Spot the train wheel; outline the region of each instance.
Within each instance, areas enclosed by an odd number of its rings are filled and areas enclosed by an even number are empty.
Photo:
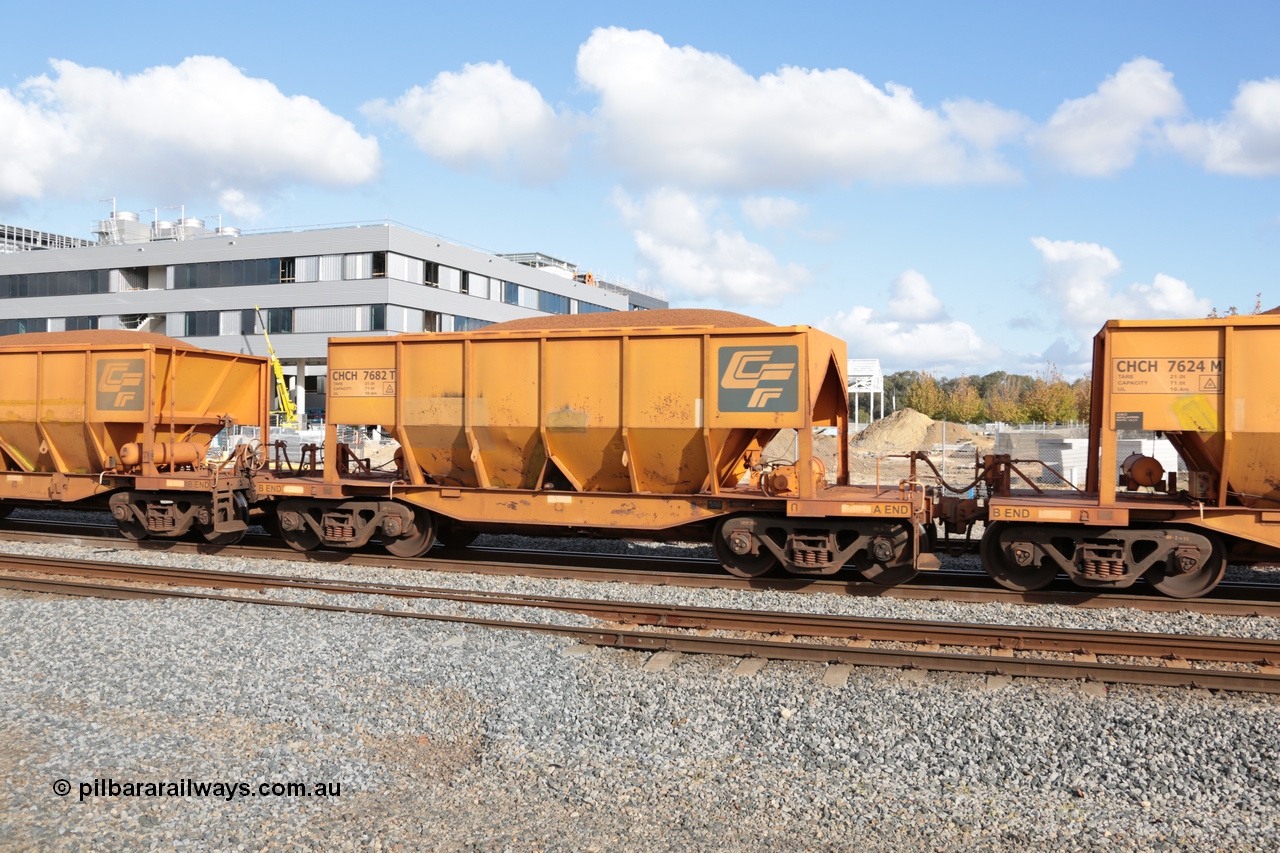
[[[118,529],[124,538],[134,541],[139,541],[148,537],[148,531],[145,525],[139,521],[130,513],[127,517],[116,519]]]
[[[1170,574],[1165,567],[1155,568],[1148,571],[1146,576],[1149,582],[1164,594],[1174,598],[1187,599],[1199,597],[1208,593],[1220,582],[1226,571],[1227,561],[1225,549],[1218,537],[1206,536],[1210,549],[1210,556],[1199,569],[1185,574]]]
[[[387,551],[395,556],[403,558],[414,558],[425,554],[434,545],[436,529],[431,513],[422,509],[414,509],[414,522],[405,534],[397,538],[384,537],[382,541]]]
[[[303,552],[317,549],[320,544],[320,536],[309,528],[305,526],[297,530],[289,530],[281,529],[281,537],[290,548]]]
[[[980,544],[981,560],[989,575],[1001,585],[1012,590],[1026,592],[1042,588],[1050,583],[1058,573],[1057,567],[1050,563],[1038,565],[1019,565],[1009,554],[1006,546],[1016,540],[1018,528],[998,522],[988,525]]]
[[[740,519],[727,519],[718,526],[713,541],[713,549],[722,566],[729,572],[740,577],[748,578],[762,575],[779,565],[776,556],[764,546],[758,546],[758,553],[750,553],[751,540],[755,535],[751,530],[740,525]]]

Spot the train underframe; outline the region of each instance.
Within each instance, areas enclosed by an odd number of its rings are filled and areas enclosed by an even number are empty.
[[[1019,591],[1032,591],[1046,586],[1062,573],[1079,587],[1101,589],[1127,589],[1142,577],[1162,592],[1174,598],[1193,598],[1205,595],[1223,578],[1227,565],[1227,553],[1222,537],[1212,532],[1172,526],[1114,527],[1040,523],[994,522],[988,525],[980,544],[982,560],[989,574],[1001,585]]]
[[[826,576],[850,569],[877,583],[890,586],[911,579],[919,569],[937,569],[925,502],[919,494],[857,492],[865,510],[889,517],[841,517],[830,513],[848,512],[850,493],[841,493],[838,500],[801,502],[749,492],[717,495],[656,495],[440,488],[390,488],[354,479],[341,481],[338,499],[282,496],[286,491],[315,493],[313,480],[280,480],[267,488],[281,497],[274,503],[277,529],[287,545],[302,552],[318,548],[357,549],[377,538],[390,553],[403,557],[421,556],[438,540],[449,546],[465,546],[482,532],[525,533],[529,535],[575,535],[608,530],[613,538],[710,542],[726,571],[749,578],[777,570],[803,576]]]

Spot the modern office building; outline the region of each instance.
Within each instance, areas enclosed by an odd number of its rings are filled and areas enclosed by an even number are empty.
[[[235,228],[206,228],[198,218],[146,224],[133,213],[117,212],[97,225],[98,242],[71,247],[0,254],[0,334],[87,329],[134,329],[165,334],[203,348],[266,355],[265,331],[294,381],[294,392],[314,419],[323,400],[327,339],[336,336],[473,330],[495,322],[545,314],[591,313],[668,307],[661,294],[601,281],[570,263],[541,254],[497,255],[473,249],[391,222],[243,234]]]

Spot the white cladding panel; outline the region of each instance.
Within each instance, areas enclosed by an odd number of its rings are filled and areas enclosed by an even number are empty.
[[[403,280],[416,284],[422,284],[425,280],[425,261],[421,259],[411,258],[406,258],[408,265],[406,274]]]
[[[342,278],[346,280],[371,278],[372,262],[372,253],[353,253],[344,256],[344,265]]]
[[[232,310],[220,312],[219,325],[220,336],[236,335],[241,333],[241,328],[240,311]]]
[[[339,281],[343,279],[343,255],[320,255],[319,276],[319,281]]]
[[[408,274],[409,259],[402,255],[388,252],[386,258],[386,273],[388,277],[403,280],[410,280]]]
[[[322,307],[296,308],[293,314],[293,333],[355,331],[368,331],[368,306],[330,306]]]
[[[439,265],[438,285],[442,289],[454,292],[460,292],[461,275],[459,270],[450,267]]]
[[[320,260],[320,256],[307,256],[295,258],[295,282],[313,282],[319,280]]]
[[[478,298],[487,299],[489,295],[489,291],[490,281],[488,277],[468,272],[464,274],[467,276],[468,294]]]

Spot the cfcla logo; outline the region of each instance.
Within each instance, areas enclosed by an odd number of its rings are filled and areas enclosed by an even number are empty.
[[[104,409],[124,411],[141,411],[143,406],[143,359],[108,360],[98,361],[96,392],[98,409]]]
[[[795,378],[799,350],[794,345],[753,348],[724,348],[720,350],[720,407],[722,411],[795,411],[798,384]]]

